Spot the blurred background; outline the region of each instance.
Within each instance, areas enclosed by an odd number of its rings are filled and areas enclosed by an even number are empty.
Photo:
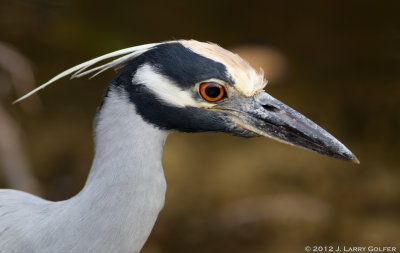
[[[0,0],[0,187],[26,190],[51,200],[63,200],[76,194],[84,185],[93,156],[92,126],[95,113],[107,84],[115,73],[109,71],[93,79],[61,80],[31,98],[16,105],[10,105],[13,100],[71,66],[112,51],[136,45],[178,38],[212,41],[237,52],[255,67],[262,66],[269,81],[266,89],[269,93],[307,116],[333,134],[354,152],[362,164],[355,165],[275,142],[265,138],[243,139],[223,134],[174,134],[169,137],[164,150],[163,162],[168,185],[166,203],[143,253],[216,252],[304,252],[305,245],[362,246],[400,246],[400,22],[398,1],[235,1],[221,0],[185,1],[181,0],[157,1]]]

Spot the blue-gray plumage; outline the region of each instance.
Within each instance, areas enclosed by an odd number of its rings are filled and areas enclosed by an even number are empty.
[[[20,99],[24,98],[65,76],[79,77],[111,68],[123,68],[109,84],[97,114],[95,128],[95,156],[86,185],[77,195],[65,201],[51,202],[23,192],[11,190],[0,190],[0,252],[36,252],[40,253],[61,252],[139,252],[149,235],[164,202],[166,184],[161,163],[163,145],[169,133],[174,131],[193,132],[213,131],[230,133],[245,137],[266,136],[340,159],[358,162],[357,158],[342,144],[327,132],[305,117],[266,93],[263,89],[266,84],[262,71],[257,72],[238,56],[214,44],[183,40],[144,45],[117,51],[86,62],[65,71]],[[93,67],[97,62],[116,56],[120,57],[99,67]]]

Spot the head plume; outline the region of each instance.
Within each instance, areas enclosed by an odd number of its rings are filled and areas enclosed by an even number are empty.
[[[86,75],[93,74],[91,77],[94,77],[102,72],[111,68],[118,69],[122,67],[133,58],[160,44],[161,43],[152,43],[128,48],[115,51],[101,56],[90,60],[80,64],[68,69],[57,75],[45,83],[36,88],[13,102],[16,103],[27,98],[33,94],[62,78],[67,76],[71,76],[71,79],[75,78],[79,78]],[[96,67],[95,65],[102,61],[109,59],[120,56],[120,57],[109,62]]]

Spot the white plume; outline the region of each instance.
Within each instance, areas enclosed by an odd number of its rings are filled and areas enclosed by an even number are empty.
[[[25,99],[56,81],[64,77],[71,75],[71,79],[74,78],[79,78],[86,75],[94,73],[92,76],[93,77],[111,68],[118,68],[122,66],[128,62],[128,61],[145,52],[151,48],[162,43],[150,43],[152,44],[147,44],[128,48],[115,51],[101,56],[85,62],[68,69],[57,75],[48,81],[13,102],[13,104]],[[94,65],[100,62],[118,56],[122,56],[100,66],[94,67]]]

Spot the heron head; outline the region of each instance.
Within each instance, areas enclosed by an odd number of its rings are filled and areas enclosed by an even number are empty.
[[[297,146],[340,159],[358,163],[357,158],[341,143],[326,131],[298,112],[273,97],[263,90],[267,82],[264,78],[262,70],[257,72],[245,61],[237,55],[214,44],[191,41],[175,41],[159,44],[131,60],[119,74],[112,80],[111,86],[123,88],[143,119],[161,129],[188,132],[203,132],[210,131],[231,133],[238,136],[248,137],[265,136],[289,144]]]

